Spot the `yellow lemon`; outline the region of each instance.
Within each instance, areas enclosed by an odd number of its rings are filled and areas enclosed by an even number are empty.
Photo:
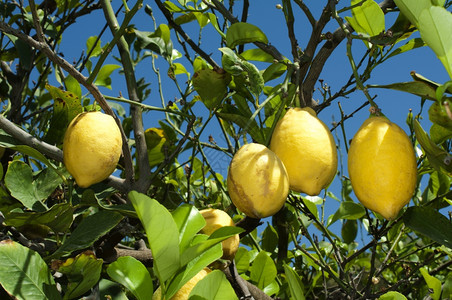
[[[250,143],[243,146],[237,151],[232,160],[228,170],[227,185],[230,197],[235,206],[249,217],[258,218],[263,218],[273,215],[283,207],[289,191],[289,180],[285,166],[277,156],[269,149],[263,145],[254,143]]]
[[[208,268],[205,268],[199,272],[192,278],[180,288],[178,292],[168,300],[188,300],[189,298],[190,293],[197,283],[201,280],[208,274],[212,271]],[[154,293],[152,297],[152,300],[162,300],[161,289],[159,286],[156,291]]]
[[[305,193],[309,195],[318,195],[322,189],[328,186],[333,179],[337,171],[337,153],[334,139],[327,126],[319,119],[318,119],[314,110],[306,107],[307,108],[295,108],[289,109],[276,125],[271,140],[270,149],[281,159],[285,166],[289,175],[290,187],[293,191]]]
[[[388,220],[394,219],[402,207],[406,205],[412,197],[417,181],[417,167],[415,153],[411,142],[405,132],[397,125],[384,117],[371,117],[364,122],[352,140],[348,155],[348,169],[351,182],[355,194],[361,203],[369,209],[380,214]]]
[[[78,115],[71,121],[66,131],[63,142],[63,157],[65,166],[80,187],[86,188],[107,178],[112,174],[115,169],[121,154],[122,144],[122,140],[120,131],[113,117],[100,112],[86,112]]]
[[[201,215],[203,216],[206,221],[206,226],[200,231],[205,234],[210,235],[215,231],[220,228],[224,226],[235,226],[235,225],[231,217],[225,212],[221,210],[217,209],[205,209],[200,211]],[[222,259],[233,260],[238,249],[240,240],[238,233],[222,242],[223,254]]]

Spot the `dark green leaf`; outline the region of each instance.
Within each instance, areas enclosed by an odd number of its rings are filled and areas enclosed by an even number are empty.
[[[69,237],[65,240],[63,244],[51,257],[58,257],[70,253],[77,250],[81,250],[89,247],[96,241],[115,227],[123,218],[121,214],[115,212],[103,210],[88,216],[82,220]]]
[[[192,81],[194,88],[201,98],[201,100],[207,108],[211,110],[216,108],[226,96],[228,89],[228,85],[231,80],[231,76],[223,70],[213,70],[208,68],[206,69],[202,69],[194,73]]]
[[[385,85],[368,85],[367,88],[378,88],[391,89],[405,92],[413,94],[429,100],[436,100],[436,90],[429,85],[423,82],[417,81],[411,82],[403,82]]]
[[[342,201],[339,208],[335,213],[328,226],[340,219],[355,220],[360,218],[364,216],[365,214],[365,210],[363,206],[357,203],[349,201]]]
[[[357,235],[358,229],[358,225],[356,220],[345,220],[342,225],[341,233],[344,243],[350,244],[354,241]]]
[[[434,241],[447,247],[452,249],[452,223],[445,216],[438,212],[434,209],[429,207],[419,207],[409,207],[403,216],[404,223],[411,229],[420,233],[428,237]]]
[[[442,104],[437,101],[433,102],[428,111],[430,121],[435,124],[437,124],[449,130],[452,130],[452,120],[450,114],[449,116],[450,111],[448,112],[446,108],[446,104],[448,108],[449,107],[452,107],[452,101],[449,99],[445,99]],[[443,103],[446,102],[448,103]]]

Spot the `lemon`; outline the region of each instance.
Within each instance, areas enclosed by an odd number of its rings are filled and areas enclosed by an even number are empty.
[[[363,205],[369,209],[380,214],[388,220],[394,219],[403,206],[407,204],[413,195],[417,180],[417,169],[415,153],[411,141],[401,128],[384,117],[369,117],[362,125],[352,140],[348,155],[348,170],[352,186],[356,196]]]
[[[215,231],[220,228],[224,226],[235,226],[235,225],[231,217],[225,212],[219,209],[205,209],[200,211],[201,215],[203,216],[206,221],[206,226],[200,231],[205,234],[210,235]],[[222,259],[233,260],[238,249],[240,240],[238,233],[222,242],[223,254]]]
[[[281,209],[284,204],[289,191],[289,180],[285,166],[277,156],[269,149],[263,145],[255,143],[251,143],[243,146],[236,152],[229,166],[227,181],[227,185],[230,197],[235,206],[249,217],[258,218],[263,218],[273,215]]]
[[[295,108],[289,109],[276,125],[271,139],[270,148],[283,162],[289,175],[290,187],[293,191],[305,193],[312,196],[319,194],[321,190],[329,185],[333,179],[337,171],[337,153],[334,139],[328,128],[317,116],[313,109],[307,107],[305,108]]]
[[[174,295],[168,300],[188,300],[189,298],[190,293],[197,283],[201,280],[208,274],[212,271],[208,268],[205,268],[199,272],[192,278],[180,288],[178,292]],[[162,300],[161,289],[159,286],[156,291],[154,293],[152,297],[152,300]]]
[[[80,187],[86,188],[107,178],[112,174],[115,169],[121,154],[122,144],[122,139],[120,131],[113,117],[100,112],[86,112],[78,115],[71,121],[66,131],[63,142],[63,158],[65,166]]]

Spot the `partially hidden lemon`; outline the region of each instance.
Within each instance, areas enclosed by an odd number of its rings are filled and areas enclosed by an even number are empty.
[[[388,220],[394,219],[402,208],[407,204],[413,195],[417,181],[417,167],[415,153],[411,142],[405,132],[397,125],[385,117],[379,116],[371,117],[364,122],[353,138],[348,154],[348,171],[354,192],[360,202],[369,209],[380,214]]]
[[[219,209],[205,209],[200,211],[206,222],[205,227],[200,231],[205,234],[210,235],[215,231],[220,228],[226,226],[235,226],[234,222],[230,216],[225,212]],[[223,255],[222,257],[223,259],[232,260],[234,258],[239,246],[240,239],[238,233],[222,242]]]
[[[270,148],[283,162],[289,175],[290,187],[293,191],[305,193],[312,196],[319,194],[321,190],[329,185],[333,179],[337,171],[337,153],[335,141],[327,126],[319,119],[313,109],[307,107],[303,108],[295,108],[289,109],[276,125],[271,139]]]
[[[69,125],[66,131],[63,142],[63,157],[65,166],[80,187],[88,187],[105,179],[114,172],[121,154],[122,146],[122,139],[120,131],[113,117],[101,112],[85,112],[76,116]]]
[[[236,152],[229,166],[227,180],[227,185],[230,197],[235,206],[249,217],[258,218],[264,218],[273,215],[283,207],[289,192],[289,178],[285,166],[277,156],[269,149],[263,145],[255,143],[251,143],[243,146]]]
[[[179,289],[177,293],[170,298],[169,300],[188,300],[190,294],[192,290],[199,281],[203,279],[206,275],[210,273],[212,271],[208,268],[205,268],[199,272]],[[154,293],[152,297],[152,300],[162,300],[161,289],[159,286]]]

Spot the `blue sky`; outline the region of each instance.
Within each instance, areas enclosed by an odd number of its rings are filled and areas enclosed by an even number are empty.
[[[432,80],[442,83],[449,79],[447,73],[432,51],[427,46],[395,57],[390,59],[375,70],[367,84],[387,84],[396,82],[411,81],[410,71],[415,71]],[[283,13],[275,7],[281,2],[271,0],[263,1],[250,1],[249,17],[248,22],[260,27],[267,36],[271,44],[275,46],[285,55],[290,58],[290,46]],[[377,95],[376,102],[387,117],[408,132],[408,127],[405,122],[408,111],[412,108],[414,115],[420,111],[420,101],[419,97],[400,92],[380,89],[370,89],[371,96]],[[81,51],[86,49],[86,41],[88,37],[98,34],[105,23],[102,12],[98,11],[89,16],[80,19],[64,37],[61,43],[60,50],[68,61],[77,60]],[[351,68],[346,55],[345,43],[343,42],[335,51],[326,64],[320,78],[331,87],[332,93],[336,92],[348,79],[351,73]],[[338,107],[340,101],[345,114],[351,113],[365,101],[365,95],[358,90],[347,99],[341,98],[318,115],[330,128],[333,120],[340,121],[340,113]],[[148,59],[137,66],[137,78],[144,77],[151,82],[151,96],[143,102],[150,105],[160,106],[160,101],[156,75],[151,69],[151,60]],[[219,36],[209,24],[203,31],[204,36],[201,46],[220,63]],[[297,20],[295,24],[297,38],[300,46],[304,47],[309,39],[310,27],[301,11],[294,4],[294,10]],[[161,72],[164,91],[164,96],[167,101],[179,96],[174,84],[165,74],[168,68],[167,62],[161,57],[156,60]],[[347,139],[351,139],[361,124],[369,115],[367,107],[345,122]],[[132,22],[139,31],[154,31],[153,23],[150,17],[141,9]],[[126,96],[125,79],[116,71],[113,76],[112,90],[101,89],[107,95],[118,96],[120,91]],[[149,112],[144,115],[146,128],[156,126],[156,121],[163,118],[163,113]],[[201,141],[206,141],[211,134],[217,142],[221,143],[221,134],[213,123],[201,137]],[[212,159],[218,159],[218,172],[226,174],[228,157],[215,156],[212,152]],[[328,1],[308,1],[306,5],[313,6],[313,13],[316,18],[320,15],[322,7]],[[365,50],[364,44],[358,40],[353,42],[353,53],[357,61]],[[158,22],[165,22],[153,1],[144,1],[144,5],[152,5]],[[340,196],[340,180],[336,178],[329,189],[335,194]],[[430,126],[425,108],[423,115],[424,119],[421,123],[427,130]],[[200,102],[193,107],[202,115],[207,112]],[[195,40],[198,33],[192,29],[196,26],[184,25]],[[391,25],[396,14],[387,17],[386,28]],[[333,31],[339,26],[333,20],[327,30]],[[326,206],[332,208],[338,207],[338,203],[331,199],[326,200],[332,203]],[[102,46],[112,36],[108,33],[102,37]],[[172,36],[175,48],[183,51],[177,43],[173,31]],[[349,1],[340,1],[339,6],[345,6]],[[318,100],[321,95],[317,92],[313,96]],[[342,135],[338,133],[341,145],[343,145]],[[343,156],[344,167],[346,170],[346,157]],[[122,1],[114,1],[114,5],[119,5]],[[237,1],[237,10],[240,6],[242,1]],[[113,59],[107,63],[116,63]],[[340,16],[350,15],[349,12]],[[112,53],[117,56],[117,50]],[[345,156],[345,149],[341,151]],[[179,78],[182,82],[186,79]],[[181,59],[181,63],[186,63]]]

